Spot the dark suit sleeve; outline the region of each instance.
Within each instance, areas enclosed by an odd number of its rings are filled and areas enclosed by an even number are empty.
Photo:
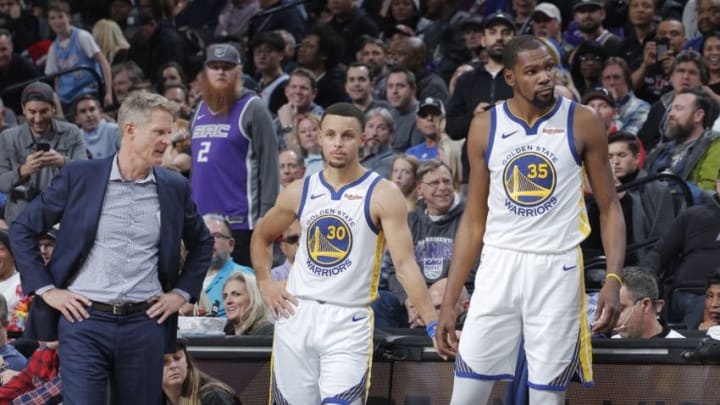
[[[27,208],[20,214],[10,228],[10,239],[12,251],[16,262],[16,266],[21,275],[23,290],[25,294],[32,294],[39,288],[49,285],[55,285],[55,281],[42,260],[38,244],[38,237],[44,234],[55,224],[61,221],[69,197],[71,180],[70,171],[67,164],[53,180],[50,186],[29,204]]]
[[[190,294],[192,302],[198,301],[202,287],[202,283],[208,268],[209,268],[213,250],[214,241],[206,227],[202,218],[198,212],[195,204],[191,197],[191,193],[189,183],[184,181],[184,219],[182,237],[184,243],[187,250],[187,254],[184,266],[173,288],[177,288]]]

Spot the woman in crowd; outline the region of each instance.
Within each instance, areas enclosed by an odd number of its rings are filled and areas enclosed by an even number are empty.
[[[261,295],[256,283],[255,277],[241,272],[234,272],[227,280],[223,288],[223,303],[225,310],[227,319],[227,323],[224,330],[226,335],[272,335],[273,331],[273,326],[267,319],[267,311]]]
[[[306,166],[305,177],[322,170],[323,166],[323,161],[320,152],[320,146],[318,142],[318,138],[320,131],[320,117],[313,114],[306,114],[298,118],[293,133],[295,134],[294,139],[286,139],[287,146],[292,147],[296,144],[302,152],[305,159],[305,168]]]
[[[571,74],[575,85],[581,96],[592,89],[601,85],[601,75],[602,67],[607,56],[605,51],[602,46],[592,41],[585,41],[578,47],[573,55],[571,66]]]
[[[423,18],[420,13],[413,0],[392,0],[388,12],[382,22],[382,29],[384,38],[391,38],[397,31],[397,26],[402,25],[410,29],[415,33],[429,26],[431,22],[427,19]]]
[[[108,19],[100,19],[93,27],[92,34],[102,53],[111,65],[127,60],[127,56],[130,45],[124,36],[120,27],[115,21]]]
[[[654,35],[656,28],[656,23],[657,2],[654,0],[630,0],[628,10],[627,22],[625,30],[625,37],[621,44],[621,53],[632,69],[636,68],[642,63],[643,55],[643,46],[646,40]]]
[[[720,32],[717,31],[705,36],[702,47],[702,55],[708,69],[709,77],[707,86],[710,88],[715,95],[720,95]]]
[[[167,86],[176,85],[186,86],[186,80],[184,71],[181,65],[175,61],[171,61],[164,64],[158,69],[155,83],[158,89],[158,91],[162,93]]]
[[[409,212],[415,210],[417,202],[416,177],[416,173],[420,163],[416,157],[405,154],[400,154],[393,160],[391,176],[391,181],[399,187],[406,199],[406,202]]]
[[[165,404],[172,405],[240,405],[240,401],[233,389],[199,370],[188,353],[185,340],[177,339],[177,352],[164,355],[164,361],[162,387],[165,399]]]

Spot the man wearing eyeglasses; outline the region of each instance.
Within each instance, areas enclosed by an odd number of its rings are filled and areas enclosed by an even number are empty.
[[[672,329],[661,320],[658,316],[664,305],[664,300],[659,299],[659,292],[657,280],[650,271],[637,267],[628,267],[623,270],[623,284],[620,290],[620,314],[613,338],[651,339],[658,338],[685,338],[682,334]]]
[[[230,224],[234,241],[233,259],[238,263],[247,266],[251,266],[249,249],[250,239],[257,220],[274,204],[279,188],[278,145],[273,122],[262,100],[253,92],[242,87],[240,60],[239,52],[231,44],[216,44],[209,47],[202,76],[202,99],[193,118],[191,126],[191,142],[193,166],[192,183],[193,198],[201,214],[217,213],[225,217]]]
[[[430,159],[421,164],[417,172],[418,208],[407,216],[415,248],[415,259],[428,287],[439,280],[447,277],[454,239],[460,219],[465,207],[465,202],[455,190],[454,178],[448,165],[437,159]],[[423,324],[401,285],[398,281],[393,263],[386,253],[383,262],[383,271],[387,271],[390,290],[398,301],[407,310],[408,324],[391,326],[396,327],[404,327]],[[379,300],[372,304],[378,318],[387,315],[400,315],[398,314],[385,314],[381,311],[391,309],[387,302]],[[474,286],[475,270],[466,279],[465,288],[472,293]],[[386,319],[399,319],[395,317]]]
[[[207,296],[211,308],[211,314],[215,316],[221,317],[225,316],[222,295],[223,286],[230,275],[235,272],[241,272],[254,275],[252,268],[235,263],[231,256],[235,242],[231,234],[231,228],[229,223],[222,215],[216,214],[207,214],[203,216],[204,222],[214,239],[213,255],[211,260],[210,265],[203,282],[203,290]]]

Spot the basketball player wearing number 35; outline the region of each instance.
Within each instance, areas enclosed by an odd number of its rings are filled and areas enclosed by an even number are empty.
[[[524,338],[528,367],[529,400],[531,404],[563,404],[568,383],[576,371],[584,384],[592,383],[590,333],[585,314],[582,258],[578,245],[590,231],[582,191],[583,166],[587,173],[601,213],[600,223],[607,262],[608,276],[599,296],[594,330],[608,330],[614,326],[618,316],[620,276],[625,250],[625,230],[621,208],[614,189],[603,125],[590,109],[554,95],[555,65],[543,42],[534,36],[519,36],[506,45],[504,52],[504,77],[515,93],[512,98],[474,117],[469,134],[470,175],[467,205],[457,232],[446,291],[441,308],[436,344],[442,356],[456,356],[452,404],[486,404],[495,380],[513,379],[520,339]],[[475,281],[476,285],[459,345],[455,333],[454,303],[465,279],[479,253],[481,258]]]
[[[386,241],[401,284],[421,315],[430,336],[434,336],[437,318],[422,276],[415,262],[412,239],[407,222],[407,210],[403,195],[395,185],[363,167],[358,163],[358,150],[364,139],[364,117],[360,110],[348,103],[330,105],[321,121],[320,144],[325,163],[321,172],[292,183],[282,190],[275,204],[257,225],[251,241],[251,256],[259,287],[266,303],[276,318],[271,375],[271,404],[363,404],[367,396],[373,347],[373,314],[369,304],[376,298],[381,259]],[[270,279],[272,243],[297,218],[301,225],[300,242],[286,288]]]

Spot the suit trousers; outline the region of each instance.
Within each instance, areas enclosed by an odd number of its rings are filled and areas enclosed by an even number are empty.
[[[164,349],[166,328],[147,316],[144,311],[123,315],[115,315],[89,308],[90,319],[71,323],[61,316],[58,327],[59,333],[59,342],[60,370],[63,386],[63,403],[67,405],[94,405],[106,403],[109,396],[107,390],[110,383],[114,388],[114,396],[120,404],[160,404],[162,400],[161,386],[162,382]]]

